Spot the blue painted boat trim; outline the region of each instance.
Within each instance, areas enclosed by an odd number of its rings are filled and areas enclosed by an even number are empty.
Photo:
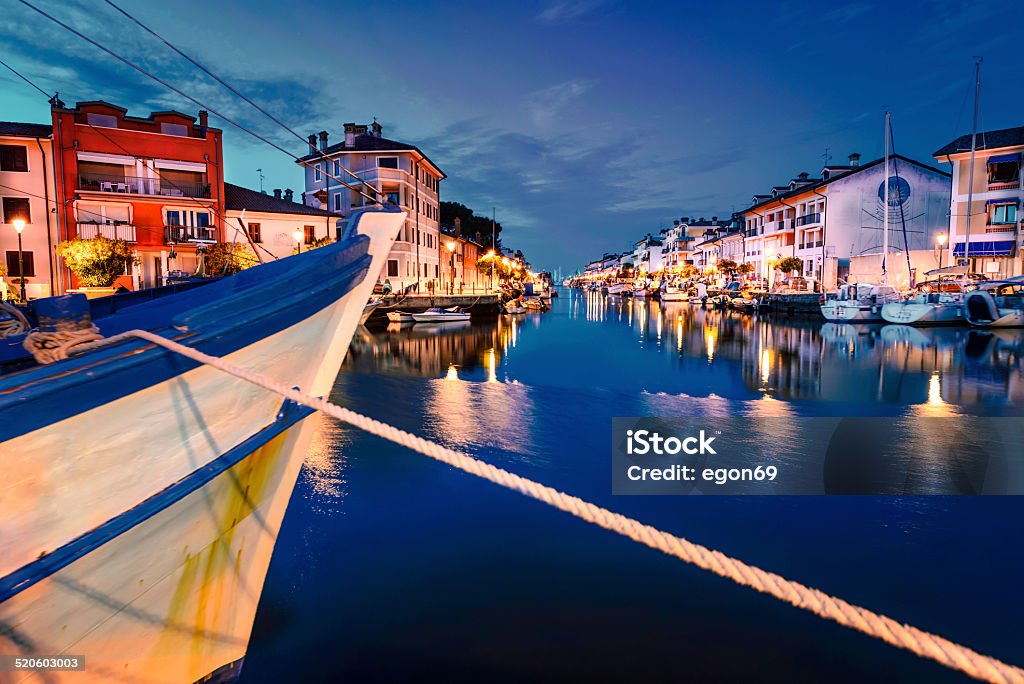
[[[210,482],[219,475],[239,463],[288,429],[313,413],[313,409],[285,400],[276,421],[217,458],[209,462],[184,478],[112,519],[39,559],[30,563],[0,579],[0,604],[39,582],[51,576],[74,562],[163,511]]]
[[[200,288],[166,297],[164,301],[126,309],[99,322],[105,336],[136,328],[148,329],[214,356],[226,355],[296,324],[336,302],[366,277],[371,258],[367,251],[370,239],[358,235],[349,240],[250,269]],[[0,378],[0,442],[9,440],[168,380],[197,367],[198,363],[144,342],[134,339],[45,367],[37,367]]]

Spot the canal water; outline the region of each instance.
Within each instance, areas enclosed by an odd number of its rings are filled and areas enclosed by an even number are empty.
[[[1024,402],[1024,343],[1021,332],[990,333],[869,326],[860,329],[608,297],[563,289],[549,313],[505,317],[493,322],[358,333],[331,400],[521,474],[1013,663],[1023,660],[1024,499],[998,496],[612,496],[609,436],[612,417],[696,415],[760,417],[1021,415]],[[316,681],[959,681],[961,677],[936,665],[743,588],[330,419],[316,417],[320,426],[291,502],[267,577],[242,677],[243,682]]]

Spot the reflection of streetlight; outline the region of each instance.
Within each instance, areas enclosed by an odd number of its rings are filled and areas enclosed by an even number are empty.
[[[27,302],[25,279],[23,258],[22,237],[22,233],[25,227],[25,220],[18,218],[12,221],[13,226],[18,236],[18,249],[19,269],[20,291],[20,298],[23,303]]]
[[[451,281],[450,286],[450,294],[454,294],[454,278],[455,272],[454,254],[456,247],[454,241],[450,241],[445,245],[450,253],[450,277]]]
[[[938,258],[938,268],[941,269],[942,267],[942,261],[944,249],[944,245],[946,244],[948,237],[945,233],[941,233],[936,236],[936,242],[938,246],[939,253]]]
[[[302,243],[304,236],[304,229],[296,228],[292,233],[293,238],[297,244],[297,253],[301,254]]]

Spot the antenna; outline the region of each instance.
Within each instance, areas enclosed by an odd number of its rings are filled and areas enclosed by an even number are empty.
[[[825,146],[822,157],[824,161],[824,166],[828,166],[831,160],[830,148]]]
[[[261,194],[265,193],[264,192],[264,175],[262,171],[262,167],[255,170],[257,170],[259,178],[259,189]]]

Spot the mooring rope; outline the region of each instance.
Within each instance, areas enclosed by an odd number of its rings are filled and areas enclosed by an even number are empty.
[[[77,346],[75,354],[130,338],[141,339],[256,385],[299,404],[315,409],[351,425],[498,485],[521,493],[577,517],[737,583],[770,595],[782,601],[959,671],[980,680],[1002,684],[1024,684],[1024,670],[980,653],[944,638],[852,604],[844,600],[735,559],[716,551],[515,474],[308,394],[255,372],[144,330],[132,330],[100,341]]]
[[[31,325],[26,317],[19,308],[6,302],[0,301],[0,310],[11,317],[0,319],[0,338],[12,336],[20,334],[30,329]]]

